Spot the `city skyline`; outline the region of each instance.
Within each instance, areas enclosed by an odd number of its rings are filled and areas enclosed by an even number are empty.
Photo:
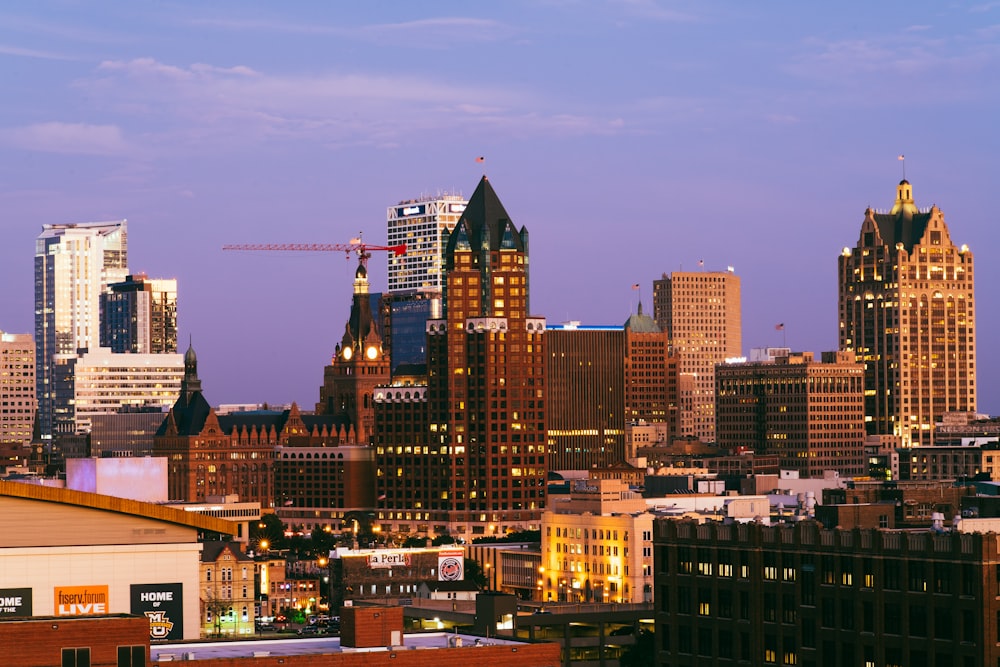
[[[532,308],[550,323],[621,324],[639,302],[652,311],[652,282],[667,272],[734,268],[742,283],[743,349],[779,344],[816,353],[837,348],[837,259],[843,247],[854,247],[866,207],[889,210],[904,167],[918,208],[941,207],[956,245],[967,244],[979,259],[977,328],[995,328],[998,275],[989,223],[998,91],[983,83],[1000,63],[1000,6],[940,7],[929,3],[808,7],[787,3],[764,7],[631,2],[596,5],[513,3],[494,8],[441,3],[431,15],[402,4],[355,8],[306,3],[289,8],[238,5],[107,8],[51,3],[2,11],[0,78],[13,101],[0,110],[0,233],[0,330],[33,333],[31,249],[43,225],[129,219],[129,271],[178,280],[179,340],[193,340],[206,386],[216,402],[296,402],[305,410],[314,405],[349,309],[355,261],[338,255],[222,253],[223,243],[347,242],[361,230],[369,243],[386,243],[385,210],[400,201],[448,192],[468,197],[485,171],[514,219],[531,230]],[[1000,413],[1000,354],[981,344],[977,366],[979,411]],[[386,259],[376,256],[369,265],[373,292],[386,289]]]

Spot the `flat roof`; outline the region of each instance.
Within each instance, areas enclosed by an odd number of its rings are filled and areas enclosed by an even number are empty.
[[[402,645],[391,647],[358,648],[342,647],[340,636],[302,638],[295,636],[277,639],[255,639],[207,642],[186,642],[166,644],[153,644],[150,649],[150,658],[153,663],[175,660],[203,660],[225,658],[245,658],[275,656],[312,655],[359,652],[395,652],[413,649],[431,649],[458,648],[451,644],[457,637],[462,640],[462,648],[474,648],[477,644],[489,646],[510,645],[514,646],[526,644],[522,641],[494,637],[486,638],[458,633],[435,632],[405,634]]]

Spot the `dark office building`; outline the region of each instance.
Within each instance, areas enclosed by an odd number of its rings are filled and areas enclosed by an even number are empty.
[[[587,469],[612,465],[626,460],[627,424],[641,420],[667,423],[668,439],[677,434],[677,359],[668,355],[668,339],[651,317],[643,314],[641,303],[637,313],[630,316],[622,327],[581,326],[574,324],[549,327],[547,331],[547,374],[549,390],[548,427],[549,461],[551,470]]]
[[[388,293],[382,296],[382,304],[384,343],[390,354],[391,360],[391,369],[394,374],[401,365],[422,365],[426,363],[426,329],[428,320],[438,317],[437,313],[440,308],[440,292],[411,290],[404,292]]]
[[[175,279],[150,279],[144,274],[128,275],[125,281],[109,285],[108,290],[100,295],[100,346],[109,348],[116,353],[176,353],[178,348],[177,333],[177,285]]]
[[[675,667],[746,665],[800,665],[804,667],[994,667],[1000,658],[1000,597],[996,596],[1000,556],[995,534],[881,530],[827,530],[814,521],[783,525],[696,523],[691,521],[657,520],[654,525],[657,664]]]
[[[153,455],[153,438],[166,417],[164,411],[158,407],[141,408],[126,407],[115,413],[94,415],[91,418],[90,443],[90,457],[140,457]]]

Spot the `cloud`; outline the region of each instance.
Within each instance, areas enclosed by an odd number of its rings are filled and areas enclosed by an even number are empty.
[[[427,48],[446,48],[458,42],[481,41],[493,41],[510,36],[514,31],[511,26],[495,20],[470,17],[453,16],[428,18],[394,23],[379,23],[355,26],[332,25],[320,23],[301,23],[260,19],[208,18],[191,20],[190,25],[236,31],[248,31],[335,36],[345,39],[368,41],[377,41],[409,34],[420,37],[393,43],[398,47]]]
[[[107,156],[123,154],[129,150],[129,146],[123,137],[119,127],[112,125],[96,125],[79,123],[45,122],[14,128],[0,130],[0,141],[14,147],[28,150],[55,153],[70,154],[102,155]]]
[[[206,64],[179,66],[146,57],[126,61],[110,60],[100,64],[96,76],[76,83],[87,95],[122,116],[140,118],[148,126],[156,128],[146,139],[171,152],[185,147],[199,150],[222,143],[250,144],[277,139],[386,146],[405,141],[412,132],[425,131],[475,132],[487,128],[503,128],[514,134],[542,132],[607,134],[622,124],[566,110],[543,96],[513,87],[446,81],[428,77],[356,72],[285,75],[258,71],[241,65],[222,67]]]
[[[75,59],[66,55],[54,52],[31,49],[8,45],[0,44],[0,54],[12,56],[65,61]]]

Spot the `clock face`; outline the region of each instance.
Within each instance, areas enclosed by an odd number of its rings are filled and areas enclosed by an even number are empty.
[[[366,354],[369,360],[374,360],[378,354],[378,349],[374,346],[369,346],[366,351]]]
[[[342,355],[345,360],[350,360],[352,357],[352,349],[349,347],[345,347],[342,351]]]

